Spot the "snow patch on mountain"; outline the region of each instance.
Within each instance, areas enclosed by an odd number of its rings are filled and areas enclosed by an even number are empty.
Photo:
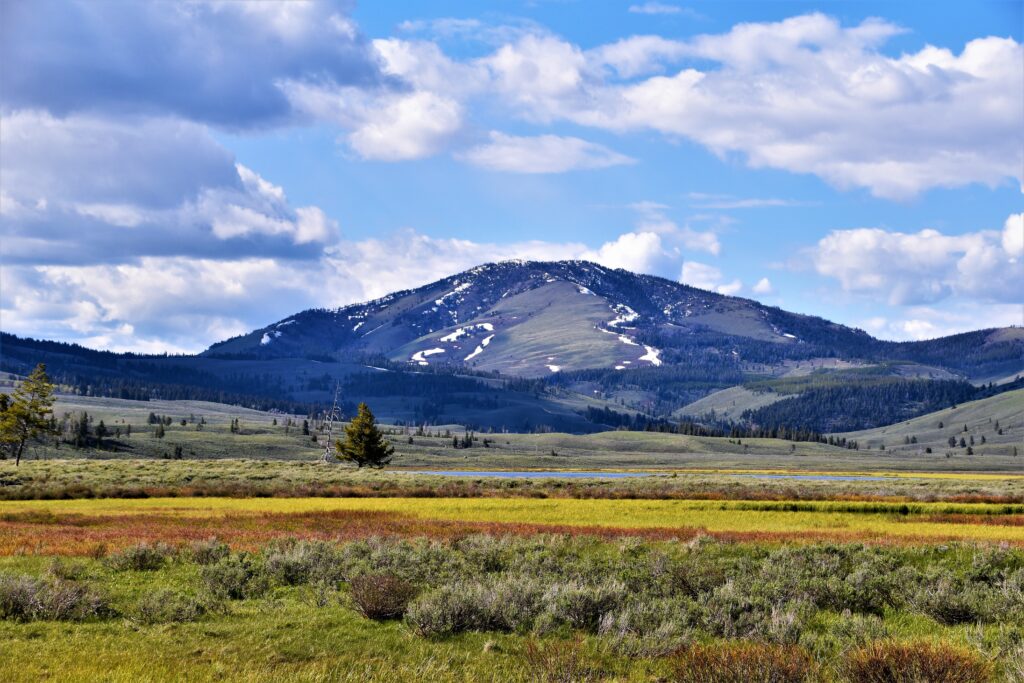
[[[663,362],[659,357],[661,352],[659,349],[648,345],[643,345],[646,351],[645,355],[642,356],[637,360],[650,362],[653,366],[657,367],[661,366]]]
[[[436,306],[440,306],[445,305],[445,301],[450,298],[468,289],[472,286],[472,282],[464,282],[466,283],[459,284],[451,291],[443,295],[434,301]]]
[[[453,332],[440,338],[441,342],[451,343],[456,341],[462,336],[467,334],[471,331],[477,329],[482,329],[489,332],[492,332],[494,328],[493,323],[482,323],[461,327],[457,329]]]
[[[446,352],[443,348],[436,348],[432,349],[424,350],[416,352],[412,355],[411,360],[422,366],[430,364],[424,357]]]
[[[618,340],[627,345],[638,346],[639,344],[627,336],[623,334],[624,335],[618,335]]]
[[[545,366],[553,373],[559,372],[561,370],[561,366],[557,365],[549,364]]]
[[[617,314],[617,317],[606,324],[611,328],[616,328],[621,325],[632,322],[639,318],[639,314],[627,305],[621,304],[617,304],[613,307],[613,311]]]
[[[260,345],[266,345],[271,343],[275,339],[280,337],[282,333],[275,330],[263,334],[260,341]]]
[[[475,349],[472,353],[465,357],[464,361],[468,361],[480,354],[489,343],[493,339],[495,335],[492,334],[484,338],[481,342]]]

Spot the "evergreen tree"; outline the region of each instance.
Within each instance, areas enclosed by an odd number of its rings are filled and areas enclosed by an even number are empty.
[[[96,428],[95,432],[97,440],[97,447],[102,449],[102,442],[105,437],[109,435],[109,431],[107,429],[103,420],[100,420]]]
[[[364,403],[360,403],[356,415],[345,429],[346,438],[344,442],[337,440],[335,444],[336,454],[339,459],[353,462],[360,468],[364,466],[382,468],[390,462],[394,448],[383,436],[382,432],[376,425],[375,418],[368,406]]]
[[[16,460],[16,466],[20,464],[25,445],[28,441],[56,431],[51,423],[54,387],[47,374],[45,364],[40,363],[26,379],[16,388],[0,416],[0,443],[4,444]]]

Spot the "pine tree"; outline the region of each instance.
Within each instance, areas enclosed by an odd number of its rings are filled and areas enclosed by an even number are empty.
[[[54,388],[46,372],[45,364],[40,363],[24,381],[16,388],[0,416],[0,443],[5,444],[16,460],[16,465],[20,465],[20,461],[27,442],[55,431],[51,421],[54,399],[53,394]]]
[[[354,462],[359,468],[366,466],[376,468],[381,468],[390,463],[394,448],[383,436],[382,432],[376,425],[375,418],[368,406],[364,403],[360,403],[356,415],[345,429],[345,442],[339,440],[335,442],[335,448],[338,459]]]
[[[100,420],[96,428],[95,432],[97,439],[97,448],[102,448],[102,442],[105,437],[109,435],[109,431],[107,429],[103,420]]]

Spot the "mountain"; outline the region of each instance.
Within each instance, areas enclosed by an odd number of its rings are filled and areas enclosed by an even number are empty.
[[[1024,367],[1024,329],[983,330],[925,342],[897,343],[876,340],[865,332],[816,317],[792,313],[751,300],[709,292],[655,276],[637,274],[584,261],[542,262],[513,261],[482,265],[413,290],[400,291],[374,301],[333,309],[307,310],[250,333],[213,345],[203,355],[209,357],[266,359],[295,357],[345,359],[361,355],[382,355],[395,362],[421,367],[441,365],[521,377],[539,377],[585,369],[624,370],[683,365],[711,369],[714,376],[732,378],[737,372],[774,373],[788,364],[840,359],[862,363],[898,361],[919,365],[912,372],[925,376],[975,378],[1011,375]]]
[[[877,340],[865,332],[816,317],[792,313],[751,300],[708,292],[662,278],[581,262],[512,262],[483,265],[421,287],[333,310],[307,310],[241,336],[218,343],[196,356],[148,356],[95,351],[72,344],[26,339],[0,332],[0,371],[23,375],[41,361],[68,392],[98,396],[211,400],[253,407],[309,412],[328,406],[339,387],[346,412],[365,399],[383,419],[412,423],[459,424],[491,429],[590,431],[690,419],[720,431],[738,425],[760,429],[794,428],[811,432],[862,429],[908,419],[955,402],[960,403],[1015,388],[1014,377],[1024,373],[1024,328],[981,330],[927,341],[898,343]]]

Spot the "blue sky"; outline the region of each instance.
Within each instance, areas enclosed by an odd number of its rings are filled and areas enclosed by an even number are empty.
[[[131,3],[15,0],[2,5],[0,57],[8,66],[0,95],[0,231],[0,326],[5,331],[119,350],[190,352],[312,306],[337,306],[422,284],[483,261],[510,258],[586,258],[826,317],[893,340],[926,338],[979,327],[1024,324],[1024,214],[1020,214],[1024,153],[1024,61],[1021,2],[587,2],[560,1],[339,3],[333,2]]]

